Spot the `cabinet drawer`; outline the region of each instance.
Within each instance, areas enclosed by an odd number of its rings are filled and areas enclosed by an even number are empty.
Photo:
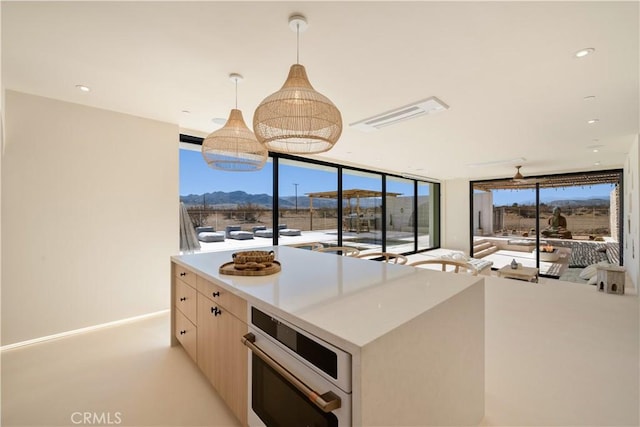
[[[209,281],[199,276],[197,278],[197,290],[202,294],[233,314],[242,321],[246,322],[246,301],[239,297],[229,292]]]
[[[195,288],[196,286],[196,274],[189,270],[177,264],[174,264],[175,268],[174,267],[175,276],[182,281],[190,285]]]
[[[180,280],[176,280],[175,285],[175,299],[174,303],[175,307],[183,313],[191,322],[195,324],[197,323],[196,310],[197,305],[196,302],[196,297],[197,293],[195,289]]]
[[[176,310],[175,313],[175,333],[176,337],[193,360],[197,362],[197,330],[194,324],[183,315],[180,311]]]

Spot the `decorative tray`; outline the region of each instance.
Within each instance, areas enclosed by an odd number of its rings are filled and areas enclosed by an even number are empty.
[[[242,276],[261,276],[270,275],[281,271],[281,266],[279,262],[274,260],[269,266],[264,266],[263,264],[255,263],[248,263],[244,266],[236,264],[233,262],[228,262],[219,267],[219,273],[222,274]],[[255,266],[251,264],[257,264]]]

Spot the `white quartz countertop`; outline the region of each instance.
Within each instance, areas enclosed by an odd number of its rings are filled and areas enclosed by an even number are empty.
[[[251,304],[282,318],[348,351],[361,348],[392,330],[416,317],[471,286],[482,281],[481,277],[444,273],[437,271],[311,251],[304,249],[279,246],[259,248],[263,250],[273,250],[282,267],[281,272],[272,275],[252,277],[219,274],[219,266],[232,260],[233,251],[190,254],[171,257],[173,261],[192,270],[246,300]]]

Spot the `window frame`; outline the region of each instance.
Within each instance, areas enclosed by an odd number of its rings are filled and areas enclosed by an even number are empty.
[[[592,171],[573,172],[527,176],[527,179],[538,180],[546,178],[563,177],[583,177],[593,175],[610,174],[614,174],[618,175],[618,184],[619,202],[617,215],[618,217],[618,233],[619,265],[622,266],[624,262],[624,182],[623,169],[612,169]],[[501,179],[469,180],[469,238],[470,256],[473,257],[474,229],[474,185],[479,183],[512,181],[512,178],[503,178]],[[536,219],[536,247],[540,247],[540,193],[541,187],[540,182],[535,183]],[[540,255],[536,251],[536,268],[540,269]],[[540,277],[544,277],[557,278],[557,277],[540,274]]]
[[[412,250],[401,253],[407,255],[437,249],[441,247],[441,192],[440,182],[434,180],[422,179],[412,176],[407,176],[347,165],[281,153],[269,152],[268,156],[272,159],[273,169],[272,183],[273,187],[272,191],[274,203],[272,207],[273,217],[273,226],[276,230],[279,214],[279,159],[285,159],[313,165],[337,168],[337,196],[339,201],[337,209],[338,218],[342,218],[342,208],[343,172],[350,171],[361,172],[380,176],[382,184],[382,218],[385,218],[387,208],[386,197],[386,179],[390,177],[405,179],[413,182],[414,214],[418,218],[418,191],[419,183],[433,185],[435,202],[429,209],[434,209],[433,215],[436,219],[434,246],[419,250],[418,235],[418,221],[413,221],[414,244]],[[180,134],[180,149],[189,149],[185,145],[201,146],[204,138],[194,136],[186,134]],[[382,252],[386,251],[387,226],[382,220]],[[338,245],[342,245],[343,241],[342,227],[337,226]],[[274,233],[272,242],[273,246],[278,246],[278,233]]]

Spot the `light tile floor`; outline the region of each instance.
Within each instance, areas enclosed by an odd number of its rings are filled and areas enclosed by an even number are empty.
[[[169,346],[169,313],[140,321],[3,352],[1,356],[2,367],[2,426],[24,426],[37,427],[85,425],[90,423],[77,423],[84,416],[73,413],[95,413],[99,422],[93,425],[153,426],[239,426],[238,422],[182,348]]]
[[[539,284],[484,276],[486,295],[485,417],[482,426],[637,426],[639,418],[639,377],[638,299],[632,290],[625,296],[601,294],[590,286],[542,278]],[[128,324],[3,352],[1,356],[2,400],[2,427],[27,426],[33,427],[74,426],[72,417],[75,412],[87,412],[111,416],[113,426],[117,413],[122,426],[238,426],[237,422],[194,364],[180,347],[169,347],[169,315],[165,314]]]

